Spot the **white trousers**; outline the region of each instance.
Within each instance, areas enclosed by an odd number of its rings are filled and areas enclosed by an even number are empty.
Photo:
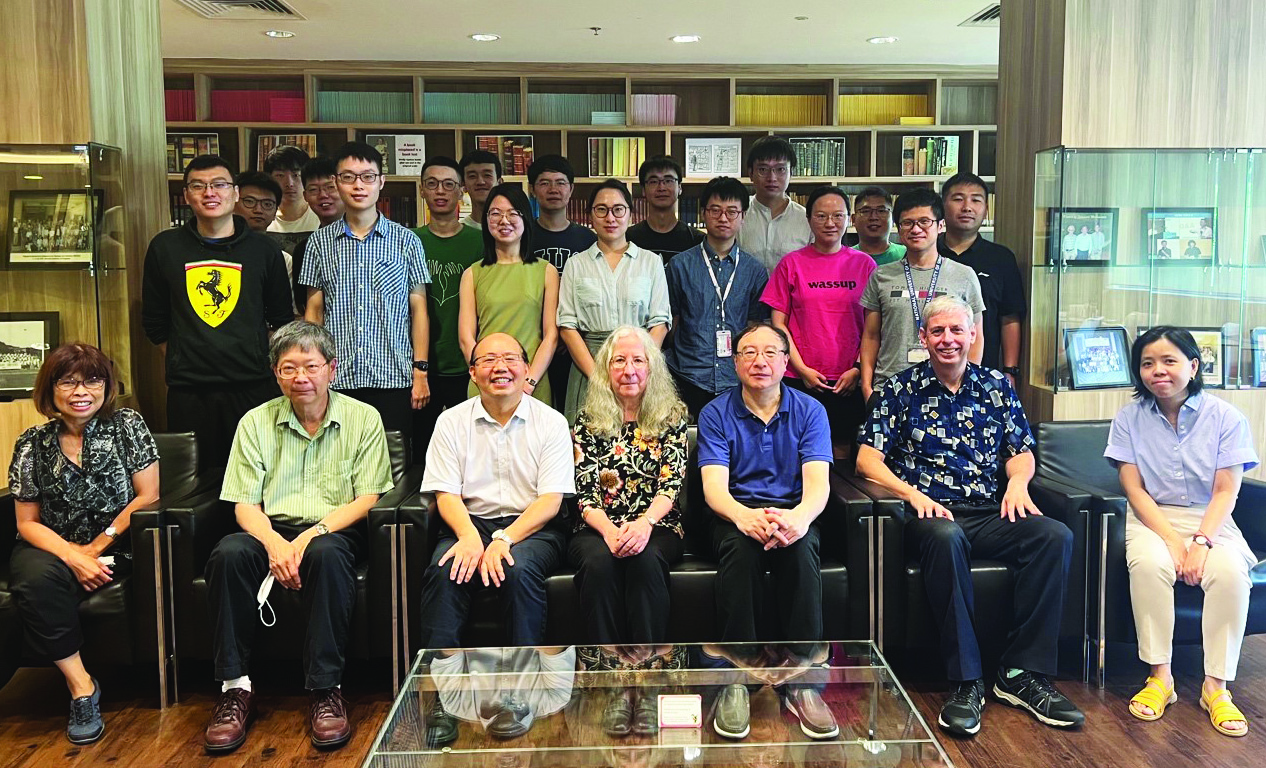
[[[1200,585],[1205,594],[1202,618],[1205,675],[1229,681],[1235,678],[1246,625],[1251,586],[1249,571],[1257,561],[1233,520],[1228,516],[1208,555]],[[1177,578],[1172,558],[1162,538],[1142,523],[1130,508],[1126,529],[1126,558],[1129,571],[1131,596],[1140,659],[1150,665],[1171,663],[1175,619],[1174,588]],[[1198,531],[1205,512],[1203,507],[1182,507],[1158,505],[1177,534],[1187,541]]]

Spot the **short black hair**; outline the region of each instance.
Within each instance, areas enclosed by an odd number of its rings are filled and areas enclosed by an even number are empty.
[[[463,177],[462,168],[457,161],[450,157],[443,155],[438,155],[430,158],[424,163],[420,171],[419,178],[424,178],[428,169],[432,167],[443,167],[452,169],[456,172],[460,183]]]
[[[534,185],[536,181],[543,172],[555,172],[565,175],[569,183],[574,183],[575,174],[572,165],[564,156],[557,154],[547,154],[536,158],[527,169],[527,176],[530,185]]]
[[[959,186],[978,186],[987,196],[989,192],[989,188],[981,177],[969,171],[962,171],[948,178],[943,184],[941,190],[942,199],[947,200],[953,188]]]
[[[679,182],[684,176],[683,169],[677,161],[668,155],[656,155],[644,161],[639,168],[638,173],[639,184],[645,186],[647,176],[653,172],[673,171]]]
[[[319,156],[312,159],[304,165],[301,175],[301,180],[305,187],[309,183],[314,180],[328,178],[337,176],[337,164],[331,159],[323,156]]]
[[[230,178],[235,178],[236,174],[229,162],[219,155],[205,154],[192,158],[183,170],[183,180],[187,185],[190,172],[195,171],[207,170],[214,168],[223,168],[227,171]]]
[[[282,198],[282,191],[280,186],[272,177],[265,173],[257,171],[244,171],[236,179],[236,184],[239,189],[249,186],[261,189],[273,195],[275,200],[279,205]]]
[[[289,145],[275,147],[266,157],[263,166],[263,172],[270,174],[276,171],[284,171],[301,173],[303,168],[311,159],[307,152],[297,146]]]
[[[627,186],[620,180],[613,178],[609,178],[593,189],[589,195],[588,204],[591,210],[597,197],[601,191],[608,189],[613,189],[619,191],[624,198],[631,211],[633,203],[631,194]]]
[[[738,201],[742,209],[746,213],[750,204],[749,194],[746,187],[737,178],[726,176],[719,176],[711,179],[706,183],[699,196],[700,206],[705,209],[714,198],[720,202]]]
[[[862,201],[874,197],[882,198],[889,207],[893,204],[893,196],[886,190],[879,186],[871,185],[864,188],[854,196],[853,205],[853,210],[861,206]]]
[[[477,149],[464,154],[459,163],[459,170],[464,179],[464,172],[467,167],[473,164],[490,164],[494,166],[496,178],[502,178],[503,170],[501,162],[498,156],[486,150]]]
[[[892,217],[894,222],[899,222],[902,214],[909,210],[920,207],[931,207],[935,220],[940,221],[944,219],[944,207],[942,198],[930,189],[920,188],[899,194],[895,202]]]
[[[790,346],[790,339],[786,332],[776,326],[769,320],[758,321],[750,322],[738,335],[734,342],[733,349],[737,351],[745,337],[763,328],[773,331],[782,340],[783,350],[783,354],[789,354]]]
[[[1168,325],[1152,327],[1138,336],[1131,350],[1131,375],[1134,386],[1133,398],[1147,402],[1155,401],[1155,397],[1142,380],[1141,371],[1142,357],[1146,347],[1155,342],[1162,339],[1169,341],[1189,360],[1197,360],[1196,372],[1186,388],[1189,397],[1201,391],[1204,385],[1202,372],[1203,362],[1198,345],[1190,331],[1183,328]]]
[[[367,162],[373,163],[381,174],[383,159],[381,153],[373,147],[363,142],[346,142],[332,157],[336,169],[341,161],[345,159],[355,159]]]
[[[836,195],[842,199],[845,207],[846,213],[851,213],[850,203],[847,195],[841,187],[830,185],[824,185],[813,190],[809,195],[806,201],[805,206],[806,214],[807,218],[812,218],[814,206],[820,198],[830,195]]]
[[[496,263],[496,242],[491,233],[488,222],[488,213],[495,198],[503,197],[520,213],[524,227],[523,235],[520,241],[520,257],[525,264],[534,262],[537,258],[532,248],[533,234],[533,215],[530,202],[520,183],[511,182],[497,185],[489,191],[484,208],[482,221],[483,249],[482,265],[489,266]]]
[[[794,149],[788,140],[780,136],[766,136],[756,141],[749,152],[747,157],[746,168],[750,170],[758,161],[788,161],[792,168],[796,168],[796,158]]]

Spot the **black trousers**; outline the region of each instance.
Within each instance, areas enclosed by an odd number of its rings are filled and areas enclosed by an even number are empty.
[[[569,559],[577,571],[575,579],[579,594],[582,614],[585,618],[590,642],[596,644],[654,644],[663,642],[667,639],[670,601],[669,584],[669,569],[682,558],[684,548],[683,539],[670,529],[654,526],[644,550],[636,556],[619,558],[612,554],[600,534],[592,528],[584,528],[572,537],[568,551]]]
[[[314,537],[300,560],[301,602],[307,625],[303,655],[306,688],[313,690],[329,688],[340,683],[345,661],[345,649],[356,598],[356,565],[365,553],[364,535],[358,528],[350,528]],[[238,532],[224,537],[211,553],[206,570],[213,637],[213,649],[216,679],[224,681],[248,674],[251,651],[258,629],[262,624],[256,599],[258,591],[269,570],[268,556],[263,544],[248,533]],[[288,540],[292,540],[306,528],[275,523],[272,528]],[[279,584],[274,584],[270,597],[271,606],[286,589]]]
[[[572,359],[568,349],[560,338],[557,343],[550,365],[547,370],[550,383],[553,406],[559,412],[565,412],[566,392],[572,366]]]
[[[555,520],[522,541],[516,543],[510,550],[516,564],[504,566],[505,578],[500,587],[484,587],[478,572],[468,583],[458,584],[450,579],[451,559],[441,567],[437,562],[458,540],[448,525],[442,525],[436,547],[424,574],[421,595],[421,648],[428,649],[461,647],[461,634],[467,617],[472,596],[477,589],[498,589],[500,593],[503,625],[507,628],[512,646],[539,646],[544,644],[546,613],[545,581],[561,564],[565,542],[560,521]],[[486,548],[491,542],[491,533],[509,525],[514,518],[487,519],[470,517]]]
[[[226,466],[238,423],[246,412],[280,395],[280,390],[274,378],[248,384],[227,386],[183,387],[169,387],[167,398],[167,429],[171,432],[194,432],[198,447],[200,468]]]
[[[1016,567],[1013,622],[1001,661],[1003,665],[1049,675],[1057,673],[1058,638],[1073,540],[1072,532],[1061,522],[1044,516],[1031,516],[1011,522],[1000,516],[998,506],[971,509],[951,506],[955,521],[939,518],[918,518],[910,509],[904,528],[907,549],[919,557],[931,609],[939,630],[947,677],[952,681],[972,680],[984,677],[974,625],[974,595],[969,563],[973,557],[1003,561]]]
[[[82,587],[71,569],[57,556],[19,539],[14,545],[9,561],[9,585],[25,630],[26,648],[38,659],[51,662],[66,658],[78,652],[84,643],[79,616],[79,604],[91,594]],[[116,557],[116,565],[111,568],[113,581],[117,582],[131,571],[131,560],[111,551]],[[112,583],[98,589],[117,588]]]
[[[385,431],[395,430],[400,432],[406,444],[411,446],[415,413],[412,408],[412,389],[407,387],[390,389],[368,388],[337,390],[342,394],[372,406],[379,412]]]
[[[833,445],[853,444],[857,442],[859,428],[869,413],[859,385],[849,393],[840,394],[807,389],[800,378],[786,378],[787,383],[814,398],[824,406],[830,427]]]
[[[822,639],[822,581],[819,550],[819,527],[813,523],[804,537],[789,546],[765,551],[761,543],[739,531],[732,523],[718,519],[713,525],[713,545],[720,565],[716,582],[716,602],[722,642],[755,642],[759,640],[817,641]],[[761,637],[763,628],[770,627],[769,616],[772,609],[777,611],[781,637]],[[776,607],[766,605],[765,571],[772,572]]]
[[[696,424],[701,409],[718,396],[718,393],[713,393],[696,385],[678,374],[674,373],[673,378],[680,397],[687,407],[689,415],[689,423]]]
[[[414,464],[424,464],[426,451],[437,420],[441,412],[468,399],[469,374],[464,373],[456,376],[444,375],[432,372],[427,376],[430,389],[430,400],[425,408],[413,411],[413,429],[412,460]]]

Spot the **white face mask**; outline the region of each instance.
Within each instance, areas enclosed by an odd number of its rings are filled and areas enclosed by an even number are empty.
[[[265,626],[270,627],[274,625],[276,620],[275,613],[272,608],[268,603],[268,598],[275,581],[274,575],[270,572],[265,578],[262,583],[257,594],[257,603],[261,621]],[[264,618],[264,608],[267,608],[272,620]]]

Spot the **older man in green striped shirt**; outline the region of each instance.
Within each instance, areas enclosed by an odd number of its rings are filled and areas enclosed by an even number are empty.
[[[216,672],[223,689],[205,733],[205,748],[212,752],[231,752],[244,742],[254,700],[247,668],[258,621],[256,596],[269,574],[284,588],[301,590],[308,623],[303,657],[307,687],[312,693],[310,741],[318,747],[342,746],[352,733],[339,687],[355,597],[355,565],[365,551],[364,535],[357,525],[392,483],[385,435],[379,414],[373,407],[328,389],[335,370],[334,341],[324,327],[298,320],[279,329],[270,342],[270,358],[283,395],[248,412],[238,424],[220,496],[235,505],[236,520],[243,530],[219,541],[207,564]]]

